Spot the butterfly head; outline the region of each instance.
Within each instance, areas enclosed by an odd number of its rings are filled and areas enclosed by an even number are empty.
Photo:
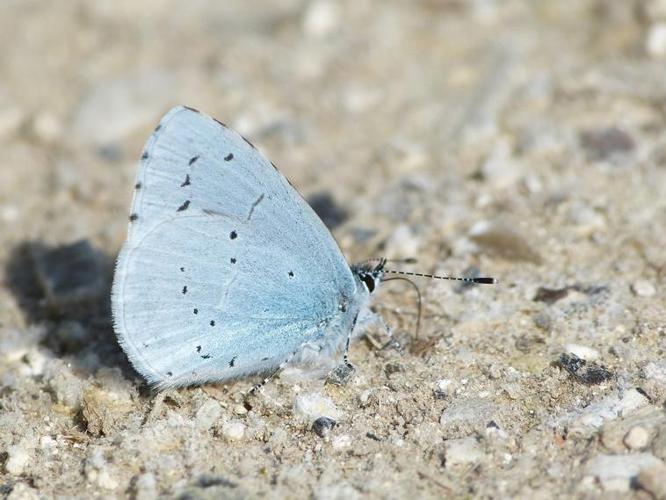
[[[351,270],[356,277],[362,287],[371,295],[377,289],[383,278],[384,274],[384,268],[386,263],[386,259],[380,259],[377,264],[372,264],[368,261],[352,266]]]

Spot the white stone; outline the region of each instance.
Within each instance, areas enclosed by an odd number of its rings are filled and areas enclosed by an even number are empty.
[[[633,388],[622,393],[614,393],[599,401],[588,406],[581,412],[571,412],[564,416],[560,421],[572,421],[569,427],[577,427],[598,428],[605,422],[621,417],[625,417],[641,407],[650,404],[646,397],[634,388]]]
[[[594,361],[599,359],[600,355],[599,351],[595,349],[585,346],[578,344],[571,343],[564,346],[565,351],[575,355],[580,358],[587,361]]]
[[[351,436],[344,434],[343,435],[339,435],[335,437],[332,441],[332,447],[335,449],[342,449],[346,448],[350,446],[352,442]]]
[[[86,459],[84,468],[86,477],[89,482],[107,490],[113,490],[119,487],[118,481],[111,476],[109,465],[106,460],[103,449],[100,447],[91,448]]]
[[[441,379],[437,381],[436,388],[436,394],[443,396],[448,396],[451,392],[453,381],[450,379]]]
[[[37,137],[46,142],[53,142],[57,140],[62,136],[63,130],[63,126],[60,120],[52,114],[48,112],[44,112],[36,116],[32,125],[33,130]]]
[[[624,438],[624,444],[629,448],[635,450],[639,449],[643,449],[647,447],[650,441],[650,434],[644,427],[640,426],[635,427],[631,428]]]
[[[660,22],[652,25],[648,32],[646,40],[646,50],[649,55],[656,58],[661,58],[666,56],[666,23]]]
[[[484,453],[476,438],[472,437],[465,437],[465,438],[445,440],[445,447],[446,467],[453,467],[473,463],[478,463],[483,458]]]
[[[238,421],[230,421],[224,423],[222,427],[222,433],[225,438],[231,441],[237,441],[241,440],[244,436],[246,427],[242,422]]]
[[[149,472],[139,475],[135,483],[135,500],[150,500],[158,497],[157,481],[154,474]]]
[[[22,442],[7,448],[8,457],[5,466],[5,470],[12,475],[21,475],[30,461],[30,453],[25,443]]]
[[[485,399],[477,398],[471,399],[454,399],[452,403],[445,408],[442,413],[440,419],[440,424],[446,427],[453,426],[484,426],[493,418],[495,411],[495,407],[493,403]]]
[[[318,418],[323,416],[331,418],[336,421],[340,421],[342,414],[337,408],[331,399],[318,393],[304,393],[297,396],[294,403],[294,410],[296,414],[305,420],[311,423]]]
[[[303,20],[303,29],[305,33],[313,37],[322,38],[332,34],[338,28],[340,19],[340,13],[338,5],[334,2],[323,0],[314,0],[308,7]]]
[[[657,362],[651,362],[646,365],[643,371],[644,371],[645,377],[649,380],[653,380],[658,382],[661,384],[666,384],[666,361],[661,361]]]
[[[31,487],[24,483],[21,482],[14,484],[11,493],[7,496],[7,500],[38,500],[40,497],[37,490]]]
[[[639,453],[631,455],[599,455],[590,461],[586,467],[586,473],[596,477],[604,490],[609,491],[626,492],[630,490],[631,479],[638,475],[641,471],[649,467],[661,464],[663,462],[650,453]]]
[[[99,470],[97,477],[97,483],[100,487],[108,490],[112,490],[117,489],[119,485],[118,481],[111,476],[109,470]]]
[[[222,409],[219,403],[214,400],[208,400],[200,407],[196,413],[195,419],[197,428],[203,430],[207,430],[211,428],[221,415]]]
[[[635,295],[642,297],[651,297],[655,295],[656,289],[652,282],[645,280],[639,280],[632,284],[632,289]]]
[[[354,500],[364,498],[359,492],[346,482],[337,482],[319,488],[313,495],[314,500]]]

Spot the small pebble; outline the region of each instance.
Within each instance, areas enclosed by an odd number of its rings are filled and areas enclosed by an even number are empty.
[[[134,484],[134,496],[135,500],[150,500],[158,497],[157,481],[154,474],[149,472],[147,472],[138,476]]]
[[[650,453],[639,453],[630,455],[599,455],[588,462],[585,468],[586,473],[597,478],[602,487],[605,491],[628,492],[630,488],[631,481],[642,471],[651,467],[659,465],[663,465],[663,462]]]
[[[436,399],[443,399],[448,396],[451,392],[453,381],[449,379],[441,379],[436,383],[435,394]]]
[[[479,443],[475,437],[466,437],[458,439],[452,439],[445,441],[445,465],[447,468],[474,463],[478,463],[483,458],[484,453]]]
[[[654,499],[666,499],[666,464],[662,463],[652,465],[643,469],[636,477],[634,486],[649,493]]]
[[[331,430],[337,425],[336,421],[328,417],[319,417],[313,422],[312,426],[312,430],[321,438],[325,438],[329,435]]]
[[[644,427],[640,426],[636,426],[631,429],[626,435],[623,440],[625,445],[630,449],[635,450],[643,449],[647,447],[650,441],[650,434]]]
[[[131,398],[127,393],[119,391],[117,392],[107,391],[95,386],[90,385],[83,393],[81,404],[81,415],[87,426],[87,432],[94,436],[109,436],[114,434],[120,430],[125,424],[125,420],[134,408]]]
[[[580,135],[581,145],[585,150],[589,159],[594,160],[609,160],[616,156],[631,152],[635,147],[635,143],[631,136],[626,132],[616,127],[608,127],[606,128],[594,129],[583,131]]]
[[[85,474],[88,481],[104,489],[111,490],[118,488],[119,484],[117,480],[112,477],[110,468],[104,456],[104,451],[99,447],[93,447],[86,458],[84,466]]]
[[[656,291],[655,287],[650,281],[646,280],[639,280],[632,284],[632,290],[634,294],[640,297],[651,297],[655,295]]]
[[[599,359],[600,355],[599,351],[595,349],[585,346],[578,344],[571,343],[564,346],[564,350],[570,353],[575,355],[580,358],[587,361],[595,361]]]
[[[242,422],[236,421],[230,421],[224,423],[222,427],[222,433],[224,437],[231,441],[237,441],[241,440],[244,436],[246,427]]]
[[[340,435],[335,437],[332,442],[332,447],[335,449],[342,449],[346,448],[350,446],[352,442],[352,438],[348,435],[344,434],[346,435]]]
[[[195,420],[197,428],[204,430],[210,429],[222,414],[222,409],[219,403],[214,400],[208,400],[196,411]]]
[[[294,403],[294,408],[295,414],[308,421],[313,422],[318,418],[323,416],[328,417],[336,421],[341,420],[342,414],[337,408],[331,399],[318,393],[304,393],[297,396]]]
[[[11,491],[5,500],[37,500],[41,498],[37,490],[22,482],[14,484]]]
[[[246,409],[245,406],[241,404],[238,404],[233,407],[233,410],[236,415],[244,415],[248,413],[247,407]]]
[[[454,399],[452,403],[445,408],[440,418],[440,424],[446,428],[458,429],[463,428],[480,429],[484,429],[486,424],[493,419],[496,409],[494,404],[489,400],[482,398],[474,398],[472,399]]]
[[[48,112],[43,112],[36,116],[32,124],[33,131],[38,138],[43,141],[49,143],[57,141],[63,134],[63,126],[60,120],[52,114]]]
[[[666,23],[660,22],[652,25],[649,30],[647,35],[645,44],[646,52],[651,56],[655,58],[662,58],[666,57]]]
[[[10,474],[15,475],[19,475],[23,474],[26,467],[31,462],[31,454],[26,443],[22,442],[18,444],[7,447],[7,459],[5,463],[5,470]]]
[[[303,21],[303,29],[306,34],[316,38],[323,38],[333,33],[339,25],[340,17],[338,3],[325,0],[316,0],[311,2],[306,11]]]
[[[536,250],[532,248],[524,237],[513,229],[509,224],[495,221],[480,221],[473,226],[469,231],[468,236],[478,246],[491,253],[512,261],[522,261],[537,264],[541,263],[541,257]]]
[[[371,389],[367,389],[363,391],[358,395],[358,402],[360,407],[363,408],[367,407],[371,400],[371,398],[373,394],[373,390]]]

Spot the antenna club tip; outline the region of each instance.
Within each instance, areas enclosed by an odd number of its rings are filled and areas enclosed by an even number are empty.
[[[488,277],[479,277],[473,279],[474,283],[485,284],[498,284],[499,282],[496,278]]]

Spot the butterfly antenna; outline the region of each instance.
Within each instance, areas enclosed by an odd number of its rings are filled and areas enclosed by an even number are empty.
[[[418,287],[413,281],[405,277],[399,276],[398,277],[388,278],[383,280],[384,282],[396,280],[399,280],[407,282],[413,287],[417,294],[418,309],[416,327],[415,338],[418,338],[420,328],[422,309],[422,301],[420,289]]]
[[[479,284],[498,284],[498,279],[491,277],[462,277],[444,276],[429,274],[412,272],[392,270],[383,269],[383,272],[389,274],[394,274],[408,276],[424,277],[427,278],[445,280],[456,281]]]

